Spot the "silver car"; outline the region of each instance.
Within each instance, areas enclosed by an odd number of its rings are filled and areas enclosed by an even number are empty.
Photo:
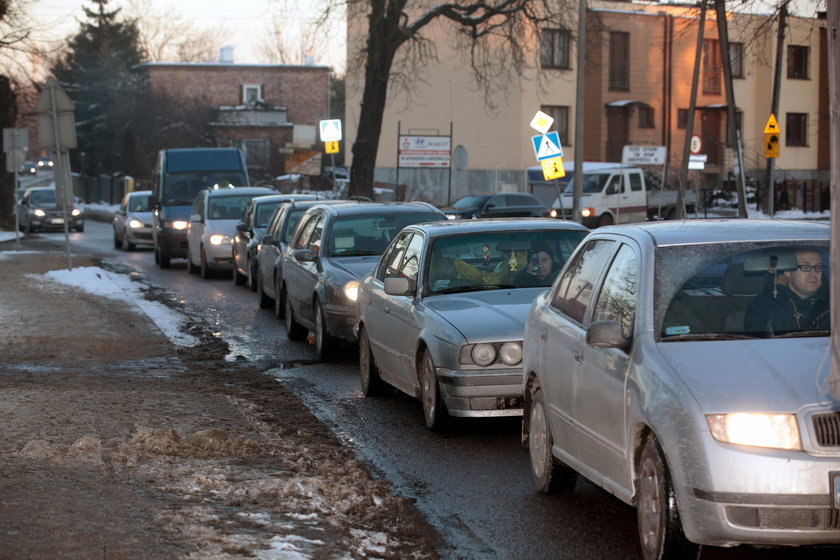
[[[579,473],[635,508],[644,559],[695,558],[699,546],[840,544],[840,382],[829,381],[830,339],[828,254],[830,227],[826,224],[764,220],[700,220],[601,227],[586,238],[550,290],[536,299],[526,322],[523,365],[525,401],[523,440],[528,444],[534,481],[539,490],[572,489]]]
[[[153,246],[152,233],[152,209],[150,203],[152,191],[148,190],[130,192],[125,195],[113,218],[114,240],[114,248],[132,251],[139,245]]]
[[[522,414],[521,362],[523,329],[527,311],[536,296],[548,288],[562,265],[589,230],[579,224],[549,219],[485,219],[423,224],[408,227],[393,241],[374,271],[360,282],[358,302],[360,366],[363,394],[377,393],[386,383],[422,401],[426,425],[434,430],[444,427],[449,416],[468,417],[513,416]]]

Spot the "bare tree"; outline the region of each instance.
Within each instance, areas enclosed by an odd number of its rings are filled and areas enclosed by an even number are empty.
[[[351,195],[371,196],[376,159],[389,84],[407,84],[420,75],[419,69],[437,56],[435,46],[423,32],[431,24],[451,27],[446,31],[457,50],[466,56],[476,82],[485,92],[485,100],[489,103],[490,92],[505,91],[515,76],[519,76],[534,63],[531,45],[541,26],[563,26],[564,15],[575,14],[575,3],[568,0],[459,0],[437,3],[420,0],[332,0],[323,14],[324,21],[337,10],[346,8],[351,27],[367,21],[366,40],[358,49],[362,60],[348,62],[348,67],[364,68],[361,110],[356,138],[352,148],[353,160],[350,179]]]
[[[261,58],[266,62],[272,64],[303,64],[307,56],[311,56],[316,61],[322,60],[324,56],[327,42],[320,36],[316,24],[298,20],[298,25],[289,25],[293,19],[287,14],[275,14],[271,15],[271,22],[267,25],[260,48]]]

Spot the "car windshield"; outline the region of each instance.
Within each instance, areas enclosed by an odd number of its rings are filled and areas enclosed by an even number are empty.
[[[150,204],[150,195],[137,195],[130,198],[128,206],[129,211],[134,212],[147,212],[151,211]]]
[[[663,341],[733,338],[763,338],[799,336],[828,336],[830,323],[828,252],[828,241],[809,242],[758,242],[665,246],[657,249],[654,289],[654,318],[659,339]]]
[[[217,219],[228,220],[240,219],[242,217],[244,210],[248,203],[255,195],[232,195],[208,197],[208,210],[207,215],[209,219],[213,220]]]
[[[185,171],[168,173],[165,178],[165,183],[162,193],[161,205],[165,206],[192,205],[197,194],[201,190],[207,188],[227,188],[245,185],[245,177],[241,172],[233,171]]]
[[[280,200],[275,202],[270,202],[259,204],[256,210],[256,215],[254,220],[254,224],[256,227],[265,228],[267,225],[275,210],[280,205]]]
[[[329,248],[329,255],[342,257],[346,256],[379,255],[383,253],[391,241],[405,226],[430,221],[445,219],[441,214],[429,212],[405,212],[386,214],[384,209],[381,213],[366,215],[340,216],[336,218],[332,226],[326,243]]]
[[[505,288],[548,287],[587,232],[579,230],[532,230],[525,231],[486,232],[443,237],[433,241],[426,260],[425,286],[424,290],[427,295]]]
[[[491,196],[466,196],[454,202],[452,205],[453,208],[464,208],[479,207],[483,205]]]
[[[46,189],[44,190],[37,190],[31,192],[29,198],[29,202],[33,204],[54,204],[56,201],[56,195],[55,190],[51,189]]]
[[[607,180],[611,175],[610,173],[599,173],[595,174],[585,174],[584,176],[582,193],[586,194],[597,193],[601,192]],[[574,190],[574,179],[572,178],[566,186],[564,194],[573,194]]]

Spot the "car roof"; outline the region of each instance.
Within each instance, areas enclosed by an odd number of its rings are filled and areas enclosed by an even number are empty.
[[[204,189],[208,191],[208,197],[232,196],[253,194],[254,195],[268,194],[277,193],[274,189],[263,187],[235,187],[233,188],[229,188],[214,190]]]
[[[450,220],[439,222],[431,222],[407,226],[426,232],[429,237],[441,237],[460,234],[479,233],[508,232],[542,230],[573,231],[579,231],[583,233],[588,233],[589,229],[582,225],[572,221],[549,218],[481,218],[483,219],[460,220]]]
[[[386,214],[405,213],[409,213],[421,211],[438,214],[444,216],[443,212],[429,203],[421,202],[373,202],[351,201],[343,201],[342,203],[325,205],[327,213],[333,216],[362,215],[366,215],[380,213]],[[315,204],[310,210],[319,205]]]
[[[255,197],[252,201],[254,205],[264,204],[263,203],[295,201],[303,201],[318,200],[317,195],[291,194],[268,194]]]
[[[130,196],[147,196],[152,194],[152,190],[141,190],[137,191],[132,191],[128,193],[126,193]]]
[[[602,227],[593,233],[612,233],[630,236],[639,239],[648,238],[656,246],[715,243],[741,241],[774,241],[830,239],[830,225],[822,222],[799,220],[717,219],[697,219],[695,220],[648,222]]]

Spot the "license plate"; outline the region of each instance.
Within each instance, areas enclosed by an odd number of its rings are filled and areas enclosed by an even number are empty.
[[[63,224],[64,222],[62,218],[54,218],[56,219],[51,219],[51,224]]]
[[[840,509],[840,472],[834,472],[830,474],[831,478],[832,498],[832,504],[833,508]]]

